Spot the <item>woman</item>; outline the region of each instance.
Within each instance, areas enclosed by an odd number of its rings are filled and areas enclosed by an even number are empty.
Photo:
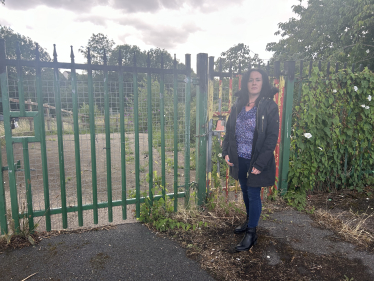
[[[275,163],[274,152],[278,138],[279,128],[279,117],[277,104],[273,101],[273,97],[279,90],[270,86],[268,74],[260,69],[251,69],[243,75],[240,91],[236,93],[237,99],[231,110],[226,126],[226,131],[222,146],[222,155],[230,167],[230,174],[234,179],[239,180],[243,195],[243,199],[246,207],[247,217],[245,223],[235,228],[234,233],[238,234],[245,232],[245,236],[236,247],[236,251],[244,251],[248,250],[256,243],[257,239],[256,229],[260,216],[262,208],[260,193],[262,187],[274,185],[275,179]]]

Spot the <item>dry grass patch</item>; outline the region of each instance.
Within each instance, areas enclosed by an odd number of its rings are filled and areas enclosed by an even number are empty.
[[[361,214],[357,214],[350,210],[349,212],[343,211],[337,214],[332,214],[331,212],[321,209],[317,209],[313,215],[316,222],[321,226],[328,229],[332,230],[336,233],[342,236],[346,240],[360,246],[368,247],[374,243],[374,235],[371,231],[366,228],[366,221],[374,216],[374,212],[369,214],[365,212]]]

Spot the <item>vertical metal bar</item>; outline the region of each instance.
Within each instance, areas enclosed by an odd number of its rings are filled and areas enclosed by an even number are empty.
[[[213,107],[214,103],[214,86],[211,82],[213,78],[210,76],[209,80],[208,100],[208,120],[212,119],[214,114],[213,111],[214,111]],[[209,58],[209,75],[214,75],[213,74],[214,70],[214,57],[212,56],[210,57]],[[221,59],[220,62],[221,64]]]
[[[29,159],[28,142],[26,138],[22,139],[23,150],[24,166],[25,184],[26,188],[27,206],[27,216],[29,224],[29,230],[32,231],[34,230],[33,209],[32,197],[31,182],[30,168]]]
[[[190,180],[190,113],[191,91],[191,57],[190,53],[185,55],[186,75],[186,85],[185,108],[185,163],[184,167],[185,179],[185,190],[186,196],[185,200],[185,204],[187,207],[189,203],[190,193],[190,188],[189,184]]]
[[[60,94],[59,71],[57,65],[57,57],[56,46],[54,43],[54,51],[53,53],[55,66],[54,67],[54,90],[55,100],[56,112],[57,132],[58,146],[59,162],[60,178],[61,200],[62,211],[63,229],[67,228],[67,214],[66,197],[65,174],[64,164],[63,141],[62,119],[61,112],[61,98]],[[42,111],[43,113],[43,108]]]
[[[21,55],[19,41],[17,41],[16,52],[17,64],[16,68],[17,72],[17,78],[19,101],[20,110],[20,114],[21,116],[25,116],[26,115],[25,110],[25,101],[23,87],[23,79],[21,61]]]
[[[321,61],[318,62],[318,68],[320,72],[322,67],[321,65]]]
[[[136,217],[139,218],[140,214],[140,177],[139,172],[140,174],[139,163],[139,120],[138,115],[139,117],[138,106],[139,106],[138,99],[138,88],[137,77],[136,60],[136,56],[134,52],[133,63],[134,61],[134,67],[135,69],[133,73],[133,80],[134,102],[134,116],[135,138],[135,167],[136,189]]]
[[[119,85],[119,91],[120,113],[120,123],[121,145],[121,174],[122,184],[121,182],[122,188],[122,216],[123,220],[127,219],[127,203],[126,199],[127,195],[126,196],[127,191],[126,184],[126,166],[125,139],[124,116],[124,94],[123,75],[121,49],[119,49],[118,65],[119,65],[118,77]]]
[[[13,148],[12,135],[10,123],[10,114],[9,95],[8,91],[7,70],[5,62],[6,57],[5,48],[5,43],[4,39],[0,39],[0,81],[1,85],[2,101],[4,121],[4,126],[6,146],[8,167],[9,183],[11,202],[12,217],[14,221],[16,229],[19,229],[19,222],[18,203],[16,183],[15,173],[14,168],[14,161]]]
[[[313,64],[313,61],[311,60],[309,64],[309,79],[311,76]]]
[[[43,180],[44,196],[45,210],[46,226],[46,230],[49,231],[51,230],[50,204],[49,193],[48,165],[47,158],[47,153],[45,133],[44,113],[43,102],[42,86],[41,77],[41,70],[39,54],[38,45],[36,42],[35,56],[36,56],[35,62],[36,66],[36,77],[37,97],[38,101],[39,121],[41,125],[40,128],[40,145],[41,149],[42,169]]]
[[[360,64],[359,67],[359,72],[362,72],[363,70],[363,64]]]
[[[178,206],[177,194],[178,192],[178,136],[178,83],[178,76],[176,72],[177,68],[177,65],[176,56],[174,53],[173,70],[174,70],[173,77],[173,85],[174,93],[173,97],[174,105],[174,210],[176,213]]]
[[[328,62],[326,71],[326,75],[327,79],[329,79],[330,71],[330,62]]]
[[[150,56],[148,52],[147,61],[147,121],[148,143],[148,147],[149,169],[149,197],[152,205],[153,201],[153,195],[154,195],[152,190],[153,188],[153,160],[152,141],[152,137],[153,139],[152,132],[152,91],[151,87],[152,81],[151,82],[150,61]]]
[[[355,71],[355,62],[354,64],[353,62],[351,71],[354,73]]]
[[[97,178],[96,155],[96,146],[95,142],[96,138],[95,133],[95,108],[93,88],[92,74],[91,61],[90,48],[87,48],[88,54],[87,52],[88,70],[88,84],[89,106],[89,113],[90,133],[91,157],[92,177],[92,181],[93,203],[93,208],[94,224],[98,224],[98,207],[97,184]]]
[[[106,153],[107,186],[108,211],[108,218],[109,222],[113,222],[112,196],[112,190],[111,167],[111,156],[110,133],[110,124],[109,101],[108,80],[107,59],[105,48],[104,51],[104,58],[103,56],[104,64],[104,95],[105,117],[105,125]]]
[[[71,73],[71,80],[72,78],[71,84],[72,90],[73,112],[74,134],[75,157],[76,169],[76,180],[78,211],[78,220],[79,226],[83,226],[82,192],[81,177],[81,171],[80,148],[79,136],[78,103],[78,95],[77,82],[75,66],[74,55],[73,50],[73,46],[71,46],[71,66],[72,64]]]
[[[283,105],[285,89],[285,81],[283,76],[280,76],[281,71],[280,68],[280,61],[275,61],[274,64],[274,69],[275,83],[278,87],[279,90],[277,102],[279,113],[279,130],[278,139],[275,151],[276,159],[276,167],[277,165],[276,173],[276,177],[277,181],[275,186],[278,191],[280,185],[281,177],[282,166],[280,165],[281,161],[282,151],[281,143],[281,139],[283,111]]]
[[[214,85],[212,80],[210,79],[210,75],[213,74],[214,68],[214,57],[209,57],[208,66],[209,70],[208,89],[207,106],[208,110],[208,118],[207,118],[209,125],[208,131],[209,137],[208,135],[207,157],[207,183],[206,185],[207,189],[207,193],[213,187],[212,180],[211,171],[212,173],[212,135],[212,130],[213,120],[212,120],[214,113],[213,104],[214,106]],[[220,72],[222,69],[222,58],[220,58]],[[218,104],[219,109],[221,105],[221,101],[219,99]]]
[[[7,219],[6,214],[6,203],[4,185],[3,172],[2,167],[2,159],[1,148],[0,150],[0,197],[0,224],[1,230],[0,235],[4,235],[4,234],[8,233]],[[2,61],[0,64],[0,77],[1,75],[1,69]],[[1,45],[1,41],[0,43]]]
[[[282,176],[280,184],[281,191],[281,195],[284,195],[287,191],[287,182],[289,167],[290,143],[290,136],[292,121],[292,111],[293,101],[294,83],[295,61],[289,61],[287,65],[288,66],[286,88],[286,93],[284,107],[284,115],[282,129],[283,127],[282,138]]]
[[[338,73],[339,69],[339,64],[337,61],[335,68],[335,73]]]
[[[161,71],[160,92],[160,107],[161,137],[161,164],[162,186],[162,194],[165,199],[166,193],[166,173],[165,146],[165,125],[164,104],[164,78],[165,80],[164,68],[163,53],[161,56]]]
[[[197,126],[196,130],[198,137],[197,145],[198,181],[198,205],[201,206],[205,203],[206,193],[206,161],[207,139],[206,132],[207,134],[207,101],[208,79],[208,55],[204,53],[199,53],[197,56],[197,74],[199,78],[199,89],[197,93]]]

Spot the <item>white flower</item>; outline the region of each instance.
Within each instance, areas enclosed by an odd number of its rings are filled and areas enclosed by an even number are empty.
[[[220,157],[221,159],[222,155],[221,152],[220,154],[219,152],[218,157]]]
[[[369,53],[370,52],[368,48],[366,51],[366,53]]]
[[[305,133],[304,136],[309,139],[310,138],[313,136],[309,133]]]
[[[369,109],[370,107],[363,104],[360,106],[365,109]]]
[[[357,93],[358,87],[357,86],[354,86],[354,89]]]
[[[336,93],[338,91],[335,89],[334,88],[333,93]]]
[[[370,107],[369,106],[365,106],[365,109],[369,109]]]
[[[320,147],[317,147],[321,150],[324,150]]]
[[[347,57],[351,56],[349,55],[348,53]]]
[[[363,104],[360,106],[364,108],[367,106]]]
[[[370,101],[371,101],[372,98],[370,94],[367,98],[369,102]]]

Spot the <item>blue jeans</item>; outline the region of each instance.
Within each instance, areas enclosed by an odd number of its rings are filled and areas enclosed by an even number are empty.
[[[242,190],[244,202],[245,203],[248,220],[248,228],[252,228],[257,227],[260,216],[262,209],[261,197],[260,195],[261,191],[261,187],[253,187],[247,186],[247,173],[250,167],[250,160],[243,158],[239,157],[239,168],[238,177],[240,185]]]

